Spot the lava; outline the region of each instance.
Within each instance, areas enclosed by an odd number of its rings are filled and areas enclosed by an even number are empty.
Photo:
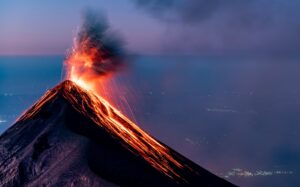
[[[106,83],[110,76],[121,64],[121,58],[116,42],[107,42],[105,35],[107,29],[102,22],[98,22],[93,16],[92,19],[86,19],[78,35],[75,40],[71,52],[65,61],[66,75],[66,79],[72,81],[68,83],[67,90],[73,88],[77,88],[79,93],[86,96],[81,98],[89,98],[82,101],[75,97],[67,91],[63,91],[64,98],[68,100],[78,111],[95,122],[99,126],[103,128],[114,137],[121,140],[126,148],[142,157],[155,168],[173,179],[177,179],[181,178],[174,168],[183,168],[184,166],[170,154],[170,150],[141,129],[133,122],[113,106],[102,94],[99,90],[103,90],[108,89],[109,84]],[[77,86],[71,86],[74,82]],[[93,111],[92,113],[88,111]]]
[[[171,155],[169,149],[157,141],[139,127],[124,115],[120,111],[115,108],[106,100],[91,90],[86,90],[81,94],[85,94],[89,97],[82,97],[85,98],[89,98],[89,100],[81,101],[74,97],[70,97],[69,92],[64,92],[64,97],[74,106],[80,106],[77,110],[94,121],[98,125],[106,130],[114,137],[121,140],[124,144],[124,146],[128,147],[132,152],[137,153],[141,156],[147,161],[154,167],[160,171],[164,173],[170,177],[176,179],[181,177],[174,171],[173,167],[183,168],[184,166]],[[95,111],[90,116],[89,110]],[[89,104],[87,106],[81,105],[83,103]],[[86,111],[81,111],[83,107]],[[86,89],[86,86],[82,87]],[[78,85],[80,86],[83,82]]]
[[[62,95],[77,111],[93,121],[95,124],[104,129],[114,137],[119,140],[122,144],[124,146],[134,153],[140,156],[144,159],[151,165],[159,171],[176,180],[183,182],[186,181],[175,171],[186,167],[180,161],[175,159],[167,147],[156,140],[144,131],[114,107],[106,100],[91,90],[87,90],[85,86],[81,86],[82,82],[79,84],[69,80],[51,90],[50,90],[30,109],[17,121],[23,121],[34,118],[34,116],[41,110],[41,106],[54,99],[58,95]],[[75,95],[72,93],[80,93]]]
[[[60,140],[52,144],[50,153],[46,151],[42,153],[41,164],[32,163],[31,152],[35,150],[29,145],[36,145],[39,138],[58,127],[58,132],[62,129],[57,125],[45,131],[43,126],[35,137],[31,132],[30,127],[28,131],[24,124],[33,125],[32,129],[40,128],[40,125],[51,126],[54,121],[59,119],[60,123],[58,125],[67,125],[62,128],[68,135],[73,126],[77,131],[72,133],[75,137],[82,132],[86,137],[101,136],[99,141],[86,142],[89,148],[90,143],[99,145],[100,150],[93,150],[98,152],[85,152],[83,148],[81,154],[86,159],[91,158],[89,154],[96,154],[91,163],[96,165],[105,162],[98,154],[106,149],[102,150],[103,146],[109,145],[109,149],[114,155],[112,159],[108,158],[108,162],[112,162],[112,168],[109,166],[108,170],[115,169],[124,171],[124,169],[135,176],[137,174],[135,170],[136,166],[144,168],[146,175],[150,174],[150,180],[158,180],[153,183],[168,182],[154,174],[157,172],[162,174],[168,181],[172,181],[173,186],[203,186],[235,186],[222,179],[221,179],[192,162],[169,147],[158,141],[140,128],[107,101],[100,96],[95,94],[92,90],[88,90],[84,88],[72,81],[67,80],[50,90],[19,118],[15,125],[4,134],[2,143],[11,142],[3,148],[9,147],[9,150],[3,149],[2,155],[5,159],[8,154],[8,162],[4,163],[3,167],[10,166],[15,166],[16,169],[9,167],[4,171],[5,175],[0,175],[12,180],[7,172],[17,172],[13,174],[18,176],[20,165],[15,165],[9,163],[17,163],[15,156],[15,150],[25,152],[28,156],[22,157],[30,160],[23,163],[28,163],[40,165],[44,162],[45,156],[51,157],[53,152],[57,152],[56,148],[59,144]],[[113,164],[116,158],[122,160],[125,155],[124,168],[117,164],[117,168]],[[22,144],[26,150],[19,147],[18,143],[23,137],[26,142],[28,136],[30,137],[26,144]],[[120,181],[118,176],[123,174],[117,172],[117,176],[112,180]],[[146,171],[149,166],[152,166],[154,173]],[[66,157],[63,152],[61,160],[63,163]],[[83,159],[83,165],[88,164],[88,160]],[[36,173],[36,170],[30,170],[40,177],[41,173]],[[128,152],[131,153],[131,159],[128,160]],[[123,152],[111,150],[119,150],[121,145]],[[138,184],[143,183],[144,179],[140,179]],[[128,182],[126,179],[124,184],[130,183],[131,177]],[[121,178],[126,178],[127,172]],[[57,106],[61,107],[58,113]],[[85,128],[93,131],[82,130]],[[75,159],[72,164],[77,164]],[[64,139],[64,135],[59,137]],[[34,167],[29,164],[29,168]],[[99,133],[92,134],[94,131]],[[14,132],[17,132],[16,138]],[[49,166],[52,173],[52,167]],[[73,116],[76,118],[74,122]],[[69,145],[66,146],[67,151]],[[71,140],[73,141],[72,135]]]
[[[204,170],[194,164],[178,154],[170,148],[155,139],[133,122],[115,107],[111,103],[107,98],[105,98],[99,90],[109,89],[106,83],[112,74],[121,64],[121,56],[114,43],[106,38],[107,26],[93,17],[89,17],[84,24],[74,42],[74,46],[66,59],[64,63],[66,71],[66,80],[54,88],[50,90],[19,118],[18,122],[34,119],[47,104],[55,101],[61,98],[66,101],[78,112],[95,123],[99,128],[103,129],[113,137],[121,145],[138,157],[142,158],[154,168],[177,182],[186,184],[190,183],[189,179],[193,181],[193,176],[200,177],[199,172],[191,168],[195,168],[205,174]],[[213,177],[208,172],[205,177]],[[190,179],[185,177],[190,176]]]
[[[175,172],[173,168],[176,167],[180,168],[184,167],[181,163],[173,158],[168,149],[145,132],[113,106],[110,102],[102,97],[97,91],[99,86],[105,86],[104,81],[109,78],[105,76],[95,76],[88,74],[92,72],[90,64],[93,64],[89,61],[94,57],[90,57],[85,54],[76,53],[72,55],[73,56],[67,60],[68,70],[67,78],[86,91],[83,93],[89,96],[83,98],[89,98],[92,100],[81,101],[64,91],[65,97],[74,106],[81,106],[77,110],[93,120],[98,125],[108,131],[112,136],[122,140],[125,146],[129,148],[133,152],[141,156],[155,168],[170,177],[176,179],[181,177]],[[91,115],[88,111],[89,109],[93,110],[95,115]],[[82,106],[80,103],[88,103],[88,106]],[[79,69],[84,69],[83,71],[79,71]],[[85,110],[81,111],[83,107]]]
[[[102,88],[108,86],[107,81],[109,76],[114,72],[118,70],[124,66],[124,56],[122,46],[122,41],[115,35],[111,31],[109,27],[105,18],[101,15],[97,14],[94,12],[85,12],[83,22],[77,35],[74,40],[72,49],[70,50],[68,55],[64,63],[66,71],[66,79],[71,80],[75,82],[82,87],[88,90],[92,90],[96,92]]]

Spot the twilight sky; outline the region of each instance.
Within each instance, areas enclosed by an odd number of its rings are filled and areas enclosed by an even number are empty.
[[[0,0],[0,54],[4,55],[25,54],[63,54],[71,46],[72,40],[80,23],[82,11],[86,8],[92,8],[104,12],[107,16],[111,29],[119,33],[124,40],[128,51],[143,54],[222,54],[275,53],[292,54],[300,52],[300,10],[300,0],[228,0],[224,1],[220,0],[118,0],[111,1],[97,0],[66,0],[62,1],[54,0],[43,1],[37,0]]]

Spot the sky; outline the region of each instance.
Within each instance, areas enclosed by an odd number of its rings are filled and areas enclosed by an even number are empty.
[[[37,0],[0,0],[0,55],[25,55],[64,54],[71,45],[72,41],[81,22],[81,16],[84,9],[89,8],[105,13],[109,22],[111,30],[119,34],[124,41],[126,49],[131,53],[144,54],[249,54],[298,54],[300,50],[300,40],[298,36],[300,31],[300,2],[296,0],[254,0],[250,1],[244,0],[191,0],[187,1],[177,0],[116,0],[112,1],[96,0],[66,0],[62,1],[54,0],[43,1]]]
[[[124,38],[128,51],[139,52],[154,51],[155,44],[154,41],[159,39],[159,35],[163,30],[156,20],[138,10],[133,3],[129,3],[125,0],[103,1],[89,0],[85,1],[81,0],[68,0],[62,1],[54,0],[50,1],[30,0],[26,1],[20,0],[0,0],[0,54],[64,54],[67,49],[71,47],[72,41],[81,22],[81,15],[85,8],[92,8],[105,13],[112,29]]]

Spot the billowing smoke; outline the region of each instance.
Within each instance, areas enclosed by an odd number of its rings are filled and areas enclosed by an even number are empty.
[[[109,74],[123,67],[124,63],[124,56],[123,43],[119,36],[110,29],[107,21],[104,15],[95,11],[90,10],[86,10],[83,15],[83,22],[74,41],[73,47],[66,59],[65,63],[67,70],[67,79],[74,79],[75,76],[77,80],[78,79],[90,79],[87,81],[93,81],[99,79],[101,76]]]
[[[184,50],[208,53],[211,52],[246,52],[269,52],[298,53],[300,50],[300,40],[298,36],[300,29],[300,1],[290,0],[283,1],[281,0],[253,0],[249,1],[245,0],[132,0],[138,7],[164,23],[168,23],[165,38],[166,44],[165,49],[184,51]]]

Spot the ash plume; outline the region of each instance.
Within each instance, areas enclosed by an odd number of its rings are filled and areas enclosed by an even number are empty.
[[[124,66],[124,57],[123,42],[121,38],[114,32],[110,28],[107,20],[105,16],[101,13],[89,9],[84,12],[83,17],[83,22],[80,28],[74,41],[73,47],[66,59],[65,64],[67,67],[67,74],[70,74],[70,70],[76,71],[76,75],[80,77],[81,74],[88,74],[95,77],[100,76],[106,75],[120,69],[120,68]]]

